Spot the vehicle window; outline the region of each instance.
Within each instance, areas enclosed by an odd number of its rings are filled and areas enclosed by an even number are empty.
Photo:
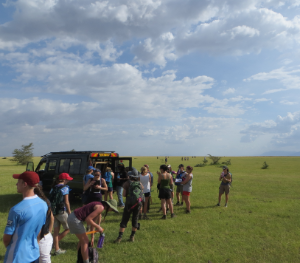
[[[44,162],[40,162],[36,170],[36,172],[40,171],[45,170],[46,162],[47,161],[42,161]]]
[[[56,168],[57,160],[50,160],[48,165],[48,169],[46,169],[50,172],[55,172]]]
[[[59,173],[65,173],[63,172],[68,173],[69,171],[70,159],[62,159],[60,160]]]
[[[81,163],[81,159],[71,159],[70,163],[69,174],[79,174],[80,172]]]
[[[118,165],[119,164],[120,164],[125,167],[125,168],[130,166],[130,164],[129,160],[123,160],[119,159],[121,160],[116,160],[115,163],[116,168],[116,172],[119,172]]]

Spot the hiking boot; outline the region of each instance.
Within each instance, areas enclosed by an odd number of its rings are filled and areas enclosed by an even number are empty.
[[[167,219],[166,215],[164,215],[160,218],[164,220]]]
[[[130,237],[129,241],[132,242],[134,242],[134,236],[130,236]]]
[[[180,203],[178,202],[174,205],[179,206],[180,206]]]
[[[220,206],[220,203],[219,203],[215,206]]]
[[[190,214],[191,213],[190,210],[186,210],[186,214]]]
[[[62,250],[60,249],[56,251],[55,251],[54,255],[56,256],[59,255],[67,253],[66,252],[66,250]]]
[[[113,242],[116,243],[120,243],[122,239],[123,238],[119,238],[119,237]]]
[[[179,205],[182,206],[183,206],[183,202]]]
[[[171,218],[173,218],[177,216],[173,213],[172,215],[171,213]]]
[[[149,220],[150,219],[145,213],[143,216],[144,221],[145,220]]]
[[[140,214],[139,213],[138,219],[141,220],[142,219],[142,215]]]
[[[162,208],[161,208],[156,212],[158,213],[162,211]]]

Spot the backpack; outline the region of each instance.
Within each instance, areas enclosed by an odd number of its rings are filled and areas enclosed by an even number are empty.
[[[90,243],[89,242],[88,252],[89,258],[89,262],[94,263],[98,263],[99,254],[98,253],[96,248],[90,247]],[[81,248],[78,249],[77,259],[77,263],[83,263],[83,260],[81,252]]]
[[[105,172],[104,177],[103,177],[108,184],[111,180],[111,172]]]
[[[181,171],[177,173],[176,179],[182,179],[182,177],[185,173],[185,171],[181,172]],[[178,186],[181,185],[180,181],[179,183],[176,183],[174,184]]]
[[[141,185],[139,181],[130,181],[130,184],[126,198],[126,204],[128,204],[129,208],[136,205],[137,203],[142,201],[143,196],[143,192],[141,188]]]
[[[63,194],[61,190],[65,185],[62,185],[58,187],[55,186],[50,193],[49,200],[51,204],[51,209],[54,216],[58,214],[59,214],[59,212],[64,210],[64,207]]]

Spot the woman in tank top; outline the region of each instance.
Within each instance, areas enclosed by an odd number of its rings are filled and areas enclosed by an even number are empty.
[[[151,188],[151,177],[148,171],[147,167],[143,166],[144,167],[141,167],[140,181],[144,188],[143,190],[144,196],[145,197],[143,203],[143,207],[141,208],[140,215],[142,214],[142,208],[144,211],[143,219],[149,219],[146,214],[148,210],[148,201],[150,196]]]
[[[160,184],[159,195],[160,200],[161,198],[161,206],[163,213],[163,217],[160,219],[166,219],[166,204],[167,204],[170,210],[171,214],[171,218],[175,217],[174,213],[173,212],[173,206],[171,200],[171,193],[170,186],[173,182],[173,179],[171,175],[166,171],[168,171],[168,167],[165,165],[161,165],[160,168],[160,172],[158,172],[159,177],[158,178],[158,184]]]
[[[101,174],[99,170],[96,170],[94,173],[94,178],[89,179],[85,186],[84,187],[84,191],[89,191],[89,196],[87,204],[92,202],[97,201],[101,202],[102,200],[102,195],[101,190],[103,191],[107,191],[108,189],[106,182],[103,178],[100,178]]]
[[[190,204],[191,206],[190,199],[190,194],[192,191],[192,181],[193,177],[192,170],[193,172],[193,167],[189,166],[186,167],[186,172],[183,176],[183,180],[181,184],[183,185],[183,193],[182,195],[184,203],[185,201],[186,207],[186,213],[190,213]]]
[[[91,231],[95,230],[102,233],[103,231],[99,224],[96,223],[97,219],[103,211],[106,211],[106,215],[109,211],[113,211],[118,213],[116,200],[110,200],[108,201],[96,202],[92,202],[82,207],[76,209],[69,215],[68,220],[67,219],[71,235],[72,234],[75,234],[79,241],[77,249],[81,248],[81,252],[83,259],[84,263],[89,262],[88,249],[89,239],[86,233],[83,223],[84,221],[91,226]],[[92,234],[91,245],[92,247],[94,243],[94,234]]]

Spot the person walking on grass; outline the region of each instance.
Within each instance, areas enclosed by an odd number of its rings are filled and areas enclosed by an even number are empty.
[[[143,186],[143,192],[144,196],[143,207],[141,207],[141,209],[140,216],[142,213],[142,208],[144,213],[142,219],[149,219],[146,213],[147,213],[148,209],[148,202],[150,197],[151,187],[151,177],[148,171],[147,167],[143,166],[144,167],[141,167],[140,181]]]
[[[57,179],[56,179],[54,187],[50,191],[50,198],[52,212],[54,216],[54,229],[53,240],[55,251],[54,255],[64,254],[67,250],[61,250],[59,246],[59,242],[69,233],[69,227],[67,222],[68,216],[71,212],[69,200],[69,186],[67,186],[67,183],[74,179],[68,175],[70,174],[65,173],[61,173]],[[61,225],[63,226],[64,230],[61,234],[60,232],[59,234]]]
[[[54,222],[54,217],[51,209],[51,205],[50,202],[42,190],[42,188],[40,185],[36,185],[38,186],[34,188],[34,193],[43,200],[47,203],[48,209],[46,216],[46,221],[41,230],[38,236],[39,249],[40,251],[39,263],[51,263],[51,251],[53,243],[53,237],[51,233],[52,233]]]
[[[230,190],[230,185],[232,178],[231,174],[227,166],[223,166],[223,170],[221,174],[220,173],[219,181],[221,181],[221,183],[219,189],[219,201],[217,205],[218,206],[220,206],[222,196],[225,191],[225,207],[227,207],[228,203],[229,194]]]
[[[154,180],[153,175],[149,168],[149,165],[147,164],[143,165],[147,168],[148,172],[150,175],[151,179],[150,188],[152,188]],[[148,201],[148,208],[147,213],[149,213],[150,209],[150,202],[152,205],[151,189],[150,191],[150,195]]]
[[[113,211],[118,213],[117,204],[116,200],[108,200],[110,201],[94,202],[90,203],[82,207],[75,209],[69,216],[67,222],[70,227],[70,233],[75,234],[79,241],[78,245],[77,250],[81,249],[81,253],[84,263],[89,263],[88,247],[89,243],[89,239],[86,233],[85,228],[83,224],[84,221],[91,226],[91,231],[95,230],[102,233],[104,229],[98,224],[96,222],[103,211],[106,211],[105,217],[109,211]],[[94,234],[92,234],[91,242],[91,246],[95,245],[94,244]]]
[[[175,217],[174,213],[173,212],[173,206],[171,200],[171,195],[170,184],[174,183],[173,182],[173,179],[171,175],[166,171],[168,171],[168,167],[165,165],[161,165],[160,168],[160,172],[157,174],[159,175],[158,180],[158,184],[160,184],[159,195],[159,199],[161,199],[161,206],[163,213],[163,217],[160,219],[166,219],[166,203],[168,206],[171,214],[171,218]]]
[[[193,172],[193,167],[189,166],[186,167],[186,172],[183,176],[182,178],[183,180],[181,184],[183,185],[183,193],[182,197],[184,202],[185,202],[186,206],[186,213],[190,213],[190,205],[191,207],[190,198],[190,194],[192,191],[192,183],[193,177],[192,170]]]
[[[139,181],[139,175],[137,170],[132,166],[132,171],[128,172],[129,179],[123,186],[123,197],[126,197],[125,207],[123,213],[122,219],[120,224],[119,235],[113,243],[120,243],[122,239],[126,227],[132,213],[132,230],[129,241],[134,242],[135,234],[137,229],[139,225],[138,220],[138,216],[142,205],[143,191],[143,185]]]
[[[40,181],[37,173],[29,171],[27,171],[20,174],[14,174],[13,178],[18,180],[17,185],[17,192],[22,194],[23,200],[19,203],[10,209],[6,226],[2,240],[6,249],[6,253],[4,259],[4,263],[38,263],[40,255],[38,242],[37,238],[43,225],[44,225],[46,220],[47,206],[46,202],[34,194],[34,189]]]
[[[181,184],[182,177],[185,173],[184,169],[184,165],[182,164],[180,164],[178,168],[179,168],[177,172],[176,180],[175,181],[175,185],[177,186],[176,189],[176,193],[177,201],[176,206],[182,206],[183,204],[183,200],[180,204],[180,193],[182,197],[183,190],[183,186]],[[177,181],[179,182],[176,182]]]
[[[113,199],[113,183],[112,183],[114,179],[114,174],[109,166],[108,168],[107,166],[106,171],[104,175],[104,178],[106,181],[108,188],[107,192],[106,190],[104,196],[104,200],[107,201],[107,197],[109,194],[109,198],[112,199]]]

